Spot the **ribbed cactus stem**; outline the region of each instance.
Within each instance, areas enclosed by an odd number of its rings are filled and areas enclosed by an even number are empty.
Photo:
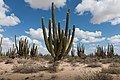
[[[0,55],[2,55],[2,40],[3,38],[1,36],[0,45]]]
[[[18,48],[17,44],[16,35],[15,36],[15,44],[17,51],[18,54]]]
[[[58,30],[56,30],[56,22],[55,18],[56,20],[55,16],[54,3],[52,3],[52,22],[50,18],[49,23],[49,29],[48,38],[47,35],[45,27],[44,20],[42,17],[42,26],[44,38],[46,46],[48,50],[51,54],[51,55],[54,59],[54,61],[56,61],[62,59],[62,58],[66,53],[67,55],[70,50],[74,39],[75,31],[75,24],[73,27],[72,36],[70,39],[71,33],[70,35],[71,31],[68,29],[69,25],[69,22],[70,10],[69,8],[67,13],[66,20],[66,25],[65,30],[66,31],[62,30],[61,31],[60,22],[58,22]],[[51,31],[52,29],[53,31]],[[69,32],[67,31],[69,30]],[[53,34],[51,33],[53,32]]]
[[[65,36],[67,37],[68,36],[68,32],[69,22],[70,14],[70,10],[69,8],[67,14],[66,19],[66,23]]]

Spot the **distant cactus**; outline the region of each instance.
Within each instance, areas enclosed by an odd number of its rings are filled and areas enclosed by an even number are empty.
[[[30,57],[33,58],[31,57],[36,57],[38,53],[38,49],[36,45],[35,47],[35,42],[31,48],[30,53]]]
[[[72,46],[71,55],[73,58],[75,55],[75,50]]]
[[[23,57],[27,58],[27,57],[29,54],[29,46],[28,41],[25,37],[25,40],[20,39],[19,42],[19,47],[17,46],[16,35],[15,36],[15,44],[17,51],[17,53],[19,57]]]
[[[80,46],[80,42],[77,46],[77,55],[82,58],[86,57],[85,56],[84,52],[85,48],[83,44],[81,45]]]
[[[101,48],[98,44],[95,54],[95,56],[103,58],[107,57],[106,56],[106,52],[102,46]]]
[[[16,48],[14,48],[14,44],[13,43],[13,48],[11,48],[6,52],[6,56],[8,56],[10,58],[14,59],[16,56]]]
[[[60,26],[60,22],[58,22],[58,32],[56,29],[56,23],[55,16],[54,3],[52,3],[52,21],[50,18],[49,23],[49,31],[48,36],[47,38],[47,34],[46,32],[44,18],[42,18],[42,26],[44,38],[46,46],[48,50],[51,54],[51,55],[54,59],[54,61],[57,61],[62,59],[64,55],[68,54],[72,46],[73,40],[74,40],[75,30],[75,25],[73,25],[73,30],[71,40],[70,37],[70,32],[71,34],[70,30],[68,31],[69,22],[70,10],[69,8],[67,13],[66,20],[66,27],[65,31],[63,30],[61,30]],[[51,28],[54,28],[52,29],[53,31],[53,37],[52,34]]]
[[[2,56],[2,45],[1,47],[2,43],[2,38],[1,36],[0,45],[0,56]]]
[[[108,44],[107,54],[107,58],[108,56],[110,58],[114,56],[114,46],[111,44],[112,45]]]

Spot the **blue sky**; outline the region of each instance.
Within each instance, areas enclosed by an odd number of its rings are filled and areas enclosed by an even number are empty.
[[[86,53],[88,54],[95,51],[95,48],[98,44],[105,47],[108,43],[112,43],[115,47],[115,52],[119,54],[120,47],[120,5],[120,0],[0,0],[0,37],[3,37],[3,51],[7,51],[6,49],[10,47],[11,47],[14,42],[14,35],[18,35],[17,36],[18,39],[22,37],[23,38],[27,37],[32,45],[32,43],[35,43],[39,46],[39,51],[43,53],[44,54],[48,53],[45,47],[42,33],[41,24],[41,17],[44,17],[45,19],[46,26],[47,26],[49,18],[51,18],[51,11],[50,6],[51,8],[51,2],[54,2],[56,7],[55,9],[56,11],[56,18],[57,23],[59,20],[61,23],[61,27],[64,28],[65,24],[65,20],[67,9],[69,8],[71,9],[70,20],[70,24],[69,28],[72,29],[72,25],[75,24],[76,24],[76,31],[74,43],[74,45],[75,47],[77,43],[84,43],[86,48]]]

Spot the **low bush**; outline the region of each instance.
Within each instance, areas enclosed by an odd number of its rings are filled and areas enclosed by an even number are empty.
[[[24,64],[14,67],[13,70],[15,73],[35,73],[41,71],[43,71],[47,69],[45,66],[41,66],[40,64],[35,64],[27,63],[25,64]]]
[[[120,67],[110,67],[105,69],[103,68],[101,72],[103,73],[116,74],[120,74]]]
[[[120,63],[114,63],[116,62],[112,63],[108,66],[111,67],[120,67]]]
[[[10,64],[14,63],[14,60],[12,59],[7,59],[5,62],[5,64]]]
[[[96,68],[97,67],[101,67],[101,64],[97,63],[91,63],[87,65],[87,67]]]
[[[75,77],[75,79],[73,80],[113,80],[113,77],[110,75],[105,73],[101,73],[100,72],[96,73],[92,75],[87,75],[87,74],[83,76],[79,76],[81,75]]]

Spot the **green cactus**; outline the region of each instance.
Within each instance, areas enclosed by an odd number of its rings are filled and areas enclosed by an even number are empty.
[[[71,55],[73,57],[75,57],[75,50],[72,46]]]
[[[19,42],[19,47],[17,46],[16,35],[15,36],[15,44],[17,51],[17,53],[19,57],[23,57],[27,58],[27,57],[29,54],[29,46],[27,38],[25,38],[25,40],[20,39]]]
[[[77,54],[80,58],[84,58],[85,56],[84,51],[85,49],[84,44],[80,45],[80,42],[77,46]]]
[[[114,55],[114,46],[111,44],[112,45],[108,44],[107,55],[107,57],[112,58]]]
[[[95,56],[103,58],[107,57],[106,56],[106,52],[102,46],[101,48],[98,44],[97,49],[95,53]]]
[[[10,56],[8,57],[14,59],[16,56],[16,48],[14,48],[14,44],[13,43],[13,48],[11,48],[6,52],[6,56]]]
[[[0,47],[0,56],[2,56],[2,45],[1,47],[2,43],[2,38],[1,36]]]
[[[30,55],[31,59],[32,57],[36,57],[38,53],[38,49],[36,45],[35,47],[35,43],[34,43],[31,48]]]
[[[51,54],[51,55],[54,59],[54,61],[56,61],[61,60],[64,56],[64,55],[68,54],[72,46],[73,40],[74,40],[75,30],[75,25],[73,25],[73,30],[71,40],[70,38],[70,34],[71,36],[70,32],[71,34],[70,29],[68,33],[69,20],[70,14],[70,10],[69,8],[67,13],[66,20],[66,26],[65,31],[63,30],[61,30],[60,26],[60,22],[58,22],[58,30],[57,32],[56,26],[56,22],[55,18],[56,20],[55,16],[54,3],[52,3],[52,21],[50,18],[49,23],[49,31],[48,36],[47,38],[47,34],[46,32],[44,18],[42,18],[42,26],[44,38],[46,46],[48,50]],[[52,29],[53,31],[53,36],[52,33],[51,28],[54,28]]]

